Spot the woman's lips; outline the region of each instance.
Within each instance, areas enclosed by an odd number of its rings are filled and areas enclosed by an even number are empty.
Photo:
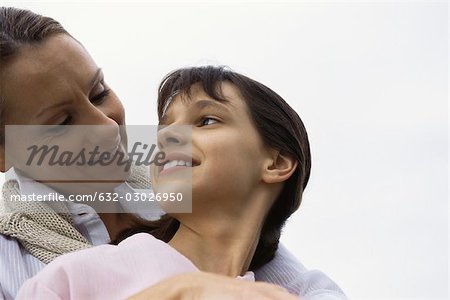
[[[113,141],[110,142],[112,143],[105,143],[108,141],[103,141],[103,143],[95,145],[96,146],[98,147],[98,152],[103,153],[107,152],[108,153],[115,153],[122,145],[123,147],[122,139],[120,135],[117,135]],[[113,146],[108,146],[111,145]]]

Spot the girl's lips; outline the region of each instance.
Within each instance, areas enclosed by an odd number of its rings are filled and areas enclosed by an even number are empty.
[[[158,171],[158,175],[164,175],[172,173],[180,170],[194,167],[199,165],[199,162],[191,156],[191,154],[188,155],[184,153],[178,152],[174,152],[170,153],[166,153],[164,160],[158,167],[157,169]],[[189,162],[190,166],[183,165],[179,165],[171,167],[167,169],[164,169],[164,166],[168,163],[174,161],[178,161],[176,160],[181,161]]]
[[[178,171],[187,169],[191,169],[194,167],[180,166],[176,166],[165,170],[163,169],[160,170],[158,175],[161,176],[168,175]]]

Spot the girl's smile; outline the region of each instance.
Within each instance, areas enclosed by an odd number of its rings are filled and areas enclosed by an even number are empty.
[[[178,152],[174,152],[169,154],[166,153],[165,161],[159,166],[158,171],[158,176],[163,176],[181,170],[191,169],[199,165],[197,161],[192,158],[191,154]]]

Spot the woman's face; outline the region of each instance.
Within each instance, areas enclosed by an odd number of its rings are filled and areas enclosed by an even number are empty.
[[[20,125],[109,125],[114,124],[125,125],[124,109],[120,101],[105,83],[103,73],[83,47],[70,36],[62,34],[51,37],[36,45],[30,46],[25,46],[15,58],[3,68],[1,77],[2,89],[2,97],[7,100],[4,104],[4,123]]]
[[[7,125],[52,125],[45,128],[55,127],[54,131],[43,133],[40,137],[34,136],[30,138],[40,140],[34,142],[61,146],[61,151],[69,149],[80,149],[88,144],[92,146],[97,142],[101,149],[123,149],[126,144],[126,136],[119,125],[125,125],[124,108],[118,98],[105,82],[103,73],[87,52],[84,47],[68,35],[62,34],[50,37],[35,45],[24,46],[1,70],[0,80],[3,103],[3,123]],[[80,130],[58,131],[57,125],[109,125],[107,126],[87,127],[77,126],[69,128],[85,128],[91,137],[80,135]],[[22,158],[14,160],[13,154],[8,165],[3,165],[2,170],[7,169],[12,166],[18,167],[23,164]],[[72,171],[82,177],[86,169],[77,169]],[[52,173],[49,177],[58,178],[58,174]],[[14,145],[16,137],[8,141]]]
[[[197,216],[203,212],[207,214],[220,210],[224,214],[241,213],[245,206],[242,200],[250,198],[254,196],[256,186],[261,183],[264,167],[270,159],[270,152],[264,144],[249,115],[248,108],[237,89],[230,83],[224,82],[222,86],[223,95],[229,101],[218,101],[211,98],[197,85],[192,86],[192,93],[190,99],[182,99],[185,95],[179,95],[174,98],[160,122],[164,125],[171,125],[159,131],[158,142],[162,151],[170,158],[172,154],[180,152],[188,138],[184,137],[175,129],[176,125],[192,125],[192,146],[191,159],[192,166],[174,166],[173,162],[160,168],[153,181],[154,188],[158,192],[159,185],[180,177],[181,172],[192,172],[192,188],[193,208]]]

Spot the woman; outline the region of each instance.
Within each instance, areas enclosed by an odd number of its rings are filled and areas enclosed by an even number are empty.
[[[0,8],[0,81],[1,121],[2,125],[15,124],[43,124],[104,125],[117,126],[125,124],[124,110],[119,100],[106,84],[98,67],[80,43],[70,36],[59,23],[52,19],[41,16],[28,11],[11,8]],[[49,262],[61,254],[95,245],[104,244],[117,239],[119,233],[134,225],[146,226],[132,214],[97,214],[91,207],[81,204],[68,207],[68,213],[60,214],[51,214],[52,218],[48,219],[31,215],[21,216],[36,228],[43,229],[54,238],[52,243],[47,243],[46,236],[31,239],[27,232],[16,228],[3,228],[3,235],[0,235],[0,287],[4,298],[13,299],[23,282],[37,273]],[[303,293],[306,285],[313,285],[308,281],[318,276],[324,279],[327,291],[340,290],[322,274],[303,272],[303,268],[285,253],[278,251],[274,259],[255,272],[256,279],[274,282],[293,290],[297,289]],[[20,174],[16,174],[15,180],[7,182],[3,190],[3,198],[13,193],[47,193],[53,190],[52,186],[28,181]],[[5,145],[3,134],[2,139],[0,167],[2,171],[7,171],[8,166],[4,158]],[[208,276],[204,273],[201,284],[193,288],[208,291]],[[229,286],[229,282],[224,280],[222,287],[231,295],[234,291]],[[176,284],[183,286],[183,281],[175,280]],[[183,277],[184,281],[192,283],[189,278]],[[5,215],[10,221],[11,214]],[[45,115],[38,115],[42,110]],[[214,290],[220,289],[216,284]],[[252,286],[248,289],[258,289]]]

